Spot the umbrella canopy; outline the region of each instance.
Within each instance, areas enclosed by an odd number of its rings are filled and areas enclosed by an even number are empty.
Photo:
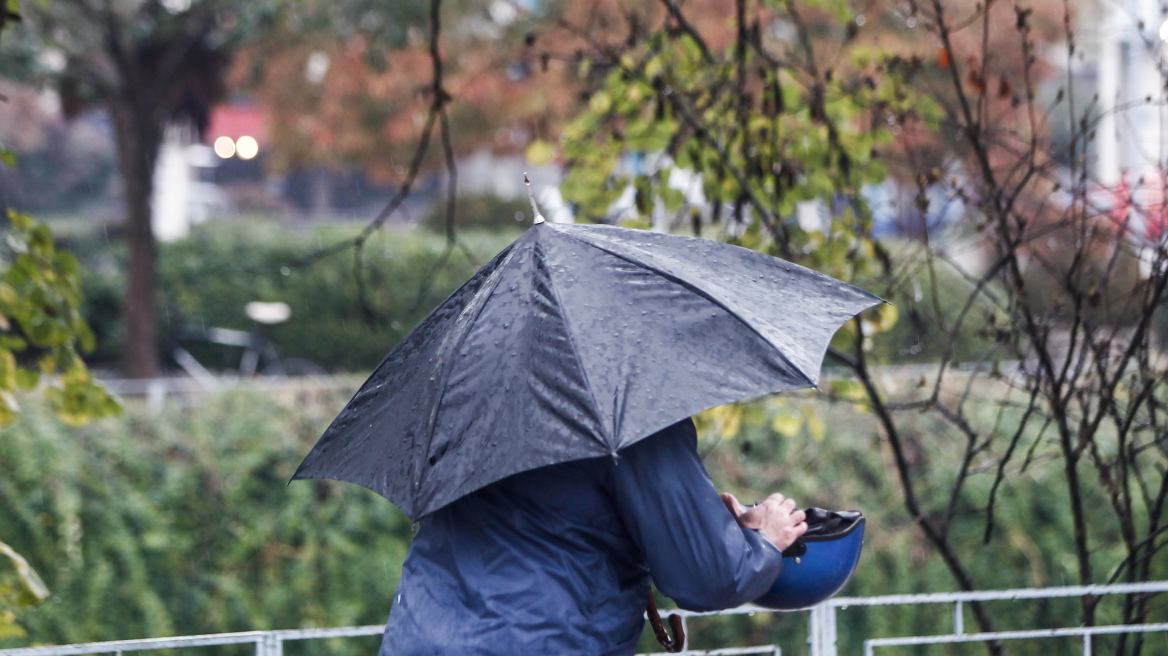
[[[539,223],[505,249],[432,312],[393,349],[328,428],[293,478],[329,478],[357,483],[383,495],[416,520],[486,485],[523,471],[577,459],[610,455],[676,422],[711,407],[791,389],[814,387],[829,340],[841,324],[881,299],[834,279],[762,253],[718,242],[600,225],[563,225]]]

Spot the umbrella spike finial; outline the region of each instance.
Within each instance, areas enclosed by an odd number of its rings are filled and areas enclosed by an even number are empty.
[[[541,224],[545,222],[545,219],[539,210],[531,188],[531,184],[526,172],[524,174],[524,181],[527,188],[529,198],[533,211],[534,220],[533,221],[533,225]]]

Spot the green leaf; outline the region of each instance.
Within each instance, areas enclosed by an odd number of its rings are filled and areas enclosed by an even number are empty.
[[[853,380],[835,380],[830,383],[830,389],[832,393],[843,399],[854,401],[859,401],[865,399],[867,395],[864,387],[860,382]]]
[[[26,637],[27,633],[16,621],[16,617],[15,612],[0,610],[0,640]]]
[[[646,78],[652,79],[658,76],[664,71],[664,67],[661,56],[656,56],[651,58],[645,63],[643,73]]]
[[[824,421],[810,404],[804,404],[801,408],[801,413],[808,432],[815,441],[820,442],[826,438],[826,425]]]
[[[608,111],[612,105],[612,98],[606,93],[602,91],[594,94],[589,101],[589,106],[590,110],[598,114],[602,114]]]
[[[10,228],[5,236],[13,255],[0,281],[0,329],[7,333],[0,337],[0,425],[13,423],[22,411],[13,392],[33,390],[49,379],[45,394],[61,419],[71,425],[79,425],[92,419],[116,414],[120,408],[116,401],[92,378],[77,354],[78,350],[90,350],[94,345],[94,336],[82,317],[80,309],[81,295],[79,268],[71,254],[57,251],[49,228],[36,222],[26,215],[9,211]],[[13,353],[26,350],[30,343],[40,349],[35,366],[18,362]]]
[[[658,190],[666,211],[675,212],[679,210],[683,204],[685,199],[683,191],[669,187],[665,187]]]
[[[0,163],[2,163],[9,168],[15,168],[17,165],[17,155],[13,150],[5,148],[0,150]]]
[[[688,34],[684,34],[679,40],[685,55],[689,60],[697,61],[701,59],[701,48],[697,41],[691,36]]]
[[[0,336],[0,350],[19,352],[27,349],[27,342],[24,340],[18,337],[10,335]]]
[[[31,369],[19,368],[16,372],[16,385],[21,389],[27,391],[34,389],[38,386],[41,378],[39,372]]]
[[[771,425],[772,429],[781,436],[788,438],[792,438],[799,434],[803,424],[803,420],[800,414],[792,412],[788,410],[784,410],[776,414],[772,420]]]
[[[885,303],[865,313],[864,326],[866,334],[875,334],[886,332],[894,327],[898,319],[898,311],[895,305]]]
[[[527,161],[534,165],[539,166],[545,165],[551,162],[555,155],[555,150],[551,143],[538,139],[531,142],[525,150],[524,154]]]
[[[30,606],[43,602],[49,595],[48,589],[35,571],[22,556],[5,543],[0,540],[0,555],[6,556],[15,570],[19,580],[23,587],[21,593],[18,597],[18,601],[21,605]]]

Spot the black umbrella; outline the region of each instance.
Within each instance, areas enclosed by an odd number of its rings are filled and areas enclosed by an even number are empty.
[[[880,299],[835,279],[764,254],[719,242],[606,226],[538,223],[505,249],[424,319],[390,353],[333,422],[299,468],[293,478],[328,478],[358,483],[388,498],[416,520],[471,492],[515,473],[561,462],[610,455],[682,419],[711,407],[781,391],[815,386],[824,352],[837,327]]]

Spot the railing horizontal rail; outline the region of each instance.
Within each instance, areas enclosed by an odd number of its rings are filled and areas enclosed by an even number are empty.
[[[839,597],[830,599],[822,605],[839,608],[854,606],[871,606],[952,603],[972,601],[1007,601],[1029,599],[1114,595],[1120,594],[1157,593],[1168,592],[1168,580],[1145,583],[1014,589],[943,593],[927,593],[865,597]],[[678,609],[663,610],[662,613],[675,614],[685,617],[697,617],[782,612],[749,604],[737,608],[718,611],[701,612]]]
[[[1110,634],[1168,631],[1168,623],[1135,625],[1114,625],[1091,627],[1073,627],[1049,629],[977,633],[953,635],[919,636],[895,638],[881,638],[865,640],[864,646],[865,656],[873,656],[875,647],[927,645],[932,644],[945,644],[1010,640],[1067,637],[1085,637]]]
[[[674,652],[679,656],[740,656],[764,654],[774,656],[781,656],[781,648],[777,645],[759,645],[761,646],[730,648],[715,649],[705,650],[686,650],[679,652]],[[660,656],[661,652],[655,652],[653,653],[638,654],[635,656]]]
[[[384,625],[366,625],[351,627],[258,631],[128,640],[0,650],[1,656],[74,656],[148,650],[252,643],[256,644],[273,637],[279,641],[284,641],[379,635],[384,632]]]
[[[323,639],[343,637],[356,637],[384,634],[385,624],[369,625],[349,627],[314,629],[286,630],[273,631],[282,641],[314,639]]]
[[[99,654],[173,648],[211,646],[234,644],[256,643],[264,639],[268,633],[264,631],[246,632],[142,639],[74,644],[70,645],[37,647],[0,650],[2,656],[71,656],[89,654]]]
[[[930,593],[903,595],[890,595],[870,597],[850,597],[834,598],[824,603],[835,607],[921,604],[1003,600],[1007,601],[1027,599],[1096,596],[1122,594],[1155,593],[1168,592],[1168,580],[1144,583],[1078,586],[1071,586],[1052,588],[1032,588],[946,593]]]

